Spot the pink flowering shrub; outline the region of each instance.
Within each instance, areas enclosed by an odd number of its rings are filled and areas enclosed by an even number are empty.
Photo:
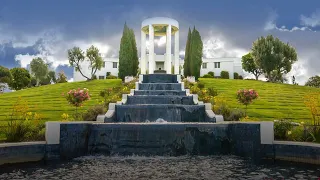
[[[255,90],[251,89],[247,90],[245,89],[241,89],[243,90],[238,90],[237,95],[238,102],[246,106],[246,110],[247,110],[247,106],[253,102],[253,100],[257,99],[259,95],[258,94]]]
[[[74,118],[75,120],[79,120],[80,116],[77,111],[78,107],[82,107],[84,102],[88,100],[90,100],[89,90],[85,88],[83,89],[78,88],[77,90],[75,89],[69,91],[65,94],[62,94],[64,95],[69,104],[76,107],[75,112]]]
[[[79,87],[76,91],[75,89],[69,91],[65,96],[67,100],[69,103],[70,104],[76,107],[81,107],[83,105],[84,101],[86,101],[90,99],[89,92],[89,90],[85,88],[82,91]]]

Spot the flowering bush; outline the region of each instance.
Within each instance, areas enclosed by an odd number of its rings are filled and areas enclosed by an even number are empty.
[[[79,107],[82,107],[84,102],[90,99],[89,92],[89,90],[85,88],[83,90],[79,88],[76,90],[74,89],[69,91],[66,95],[63,94],[68,102],[70,104],[76,107],[74,116],[74,120],[79,120],[81,118],[77,111],[78,106]]]
[[[251,89],[247,90],[246,89],[242,90],[238,90],[237,94],[237,98],[239,102],[240,103],[246,106],[246,110],[247,110],[247,106],[253,102],[253,100],[254,100],[258,98],[258,94],[255,90]],[[245,114],[246,116],[246,111]]]
[[[69,103],[70,104],[76,107],[80,107],[82,106],[84,101],[86,101],[90,99],[89,92],[89,90],[85,88],[82,91],[79,87],[76,91],[75,89],[69,91],[66,96],[65,96],[67,100]]]

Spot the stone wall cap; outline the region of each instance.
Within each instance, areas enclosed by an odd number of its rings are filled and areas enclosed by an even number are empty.
[[[0,147],[8,147],[17,146],[21,146],[36,145],[45,145],[46,143],[46,141],[35,141],[31,142],[24,142],[8,143],[0,143]]]

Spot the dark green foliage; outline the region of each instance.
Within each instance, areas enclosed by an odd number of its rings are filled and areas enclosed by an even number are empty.
[[[22,68],[12,68],[11,70],[10,68],[11,75],[12,73],[13,81],[8,84],[11,89],[18,90],[22,89],[28,86],[31,80],[31,77],[29,73],[26,69]]]
[[[214,113],[217,114],[222,115],[225,121],[227,121],[231,113],[231,111],[229,107],[225,104],[221,105],[217,108],[219,109],[214,109]]]
[[[120,44],[119,57],[119,71],[118,75],[123,81],[126,76],[136,76],[138,72],[138,64],[139,66],[137,51],[135,37],[133,30],[129,28],[128,27],[125,22],[123,33]]]
[[[118,77],[117,76],[110,75],[105,77],[107,78],[105,79],[118,79]]]
[[[234,79],[239,79],[239,74],[236,72],[234,72]]]
[[[259,67],[254,60],[254,59],[251,53],[249,53],[243,56],[242,57],[242,68],[246,71],[253,74],[255,77],[257,81],[258,79],[258,77],[263,73],[262,69],[259,68]]]
[[[229,72],[227,71],[221,71],[220,76],[222,79],[229,79]]]
[[[37,85],[37,81],[35,77],[31,77],[31,80],[28,86],[29,87],[35,87]]]
[[[206,90],[208,90],[208,94],[209,96],[213,96],[214,97],[218,95],[217,89],[216,91],[215,89],[211,87]]]
[[[106,110],[103,105],[96,105],[92,107],[90,107],[86,112],[85,111],[82,115],[83,120],[86,121],[96,121],[96,119],[98,115],[102,115],[106,113]]]
[[[245,113],[244,110],[240,109],[235,109],[231,110],[231,112],[229,116],[226,120],[229,121],[238,121],[242,118],[245,117]]]
[[[256,65],[263,71],[270,82],[284,82],[283,75],[288,73],[291,69],[293,63],[297,61],[297,55],[296,50],[287,43],[284,43],[277,38],[274,38],[271,34],[266,37],[261,37],[256,40],[253,44],[251,53]]]
[[[293,126],[292,122],[288,120],[284,119],[285,120],[280,120],[274,123],[274,138],[277,140],[286,140],[287,138],[287,132],[292,130]]]
[[[202,78],[212,78],[214,77],[210,74],[205,74],[205,76],[204,74]]]
[[[243,79],[243,75],[242,77],[240,74],[238,79]]]
[[[206,85],[202,82],[197,82],[197,86],[199,89],[203,89],[205,86]]]
[[[200,34],[194,27],[194,28],[191,35],[190,52],[190,67],[191,75],[194,76],[197,81],[200,76],[200,72],[202,61],[202,55],[203,45]]]
[[[10,70],[8,68],[1,66],[0,67],[0,83],[7,83],[7,84],[11,82],[13,77],[12,76]]]
[[[185,77],[190,76],[191,76],[190,63],[191,62],[190,59],[190,52],[191,36],[191,32],[190,28],[189,28],[187,40],[186,45],[185,51],[184,66],[184,75]]]
[[[111,72],[107,72],[106,75],[106,77],[111,75]]]
[[[214,77],[214,72],[211,71],[207,73],[213,77]]]
[[[320,76],[312,76],[314,77],[310,77],[306,83],[305,86],[308,86],[320,88]]]
[[[44,77],[40,79],[40,83],[38,84],[42,85],[46,85],[51,84],[51,78],[49,76],[45,76],[47,77]]]
[[[97,78],[96,74],[95,76],[94,74],[91,78],[91,80],[96,80]]]

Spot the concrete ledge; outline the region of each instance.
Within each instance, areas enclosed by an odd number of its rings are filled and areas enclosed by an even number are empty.
[[[177,76],[177,82],[180,83],[181,81],[181,75],[179,73]]]
[[[12,143],[8,143],[0,144],[0,165],[6,164],[17,163],[30,162],[43,160],[45,156],[46,142],[44,141],[40,141],[42,142],[32,142]]]
[[[143,74],[140,74],[139,77],[139,83],[142,83],[143,81]]]
[[[61,122],[46,122],[46,131],[45,135],[46,143],[49,144],[59,144],[60,140],[60,126]]]
[[[135,82],[135,90],[139,90],[139,84],[140,82]],[[142,83],[143,82],[141,82],[141,83]]]
[[[320,165],[320,144],[319,144],[304,142],[281,141],[274,141],[274,143],[272,144],[266,144],[262,145],[262,149],[263,157],[265,158],[284,161],[296,162],[312,164]]]

